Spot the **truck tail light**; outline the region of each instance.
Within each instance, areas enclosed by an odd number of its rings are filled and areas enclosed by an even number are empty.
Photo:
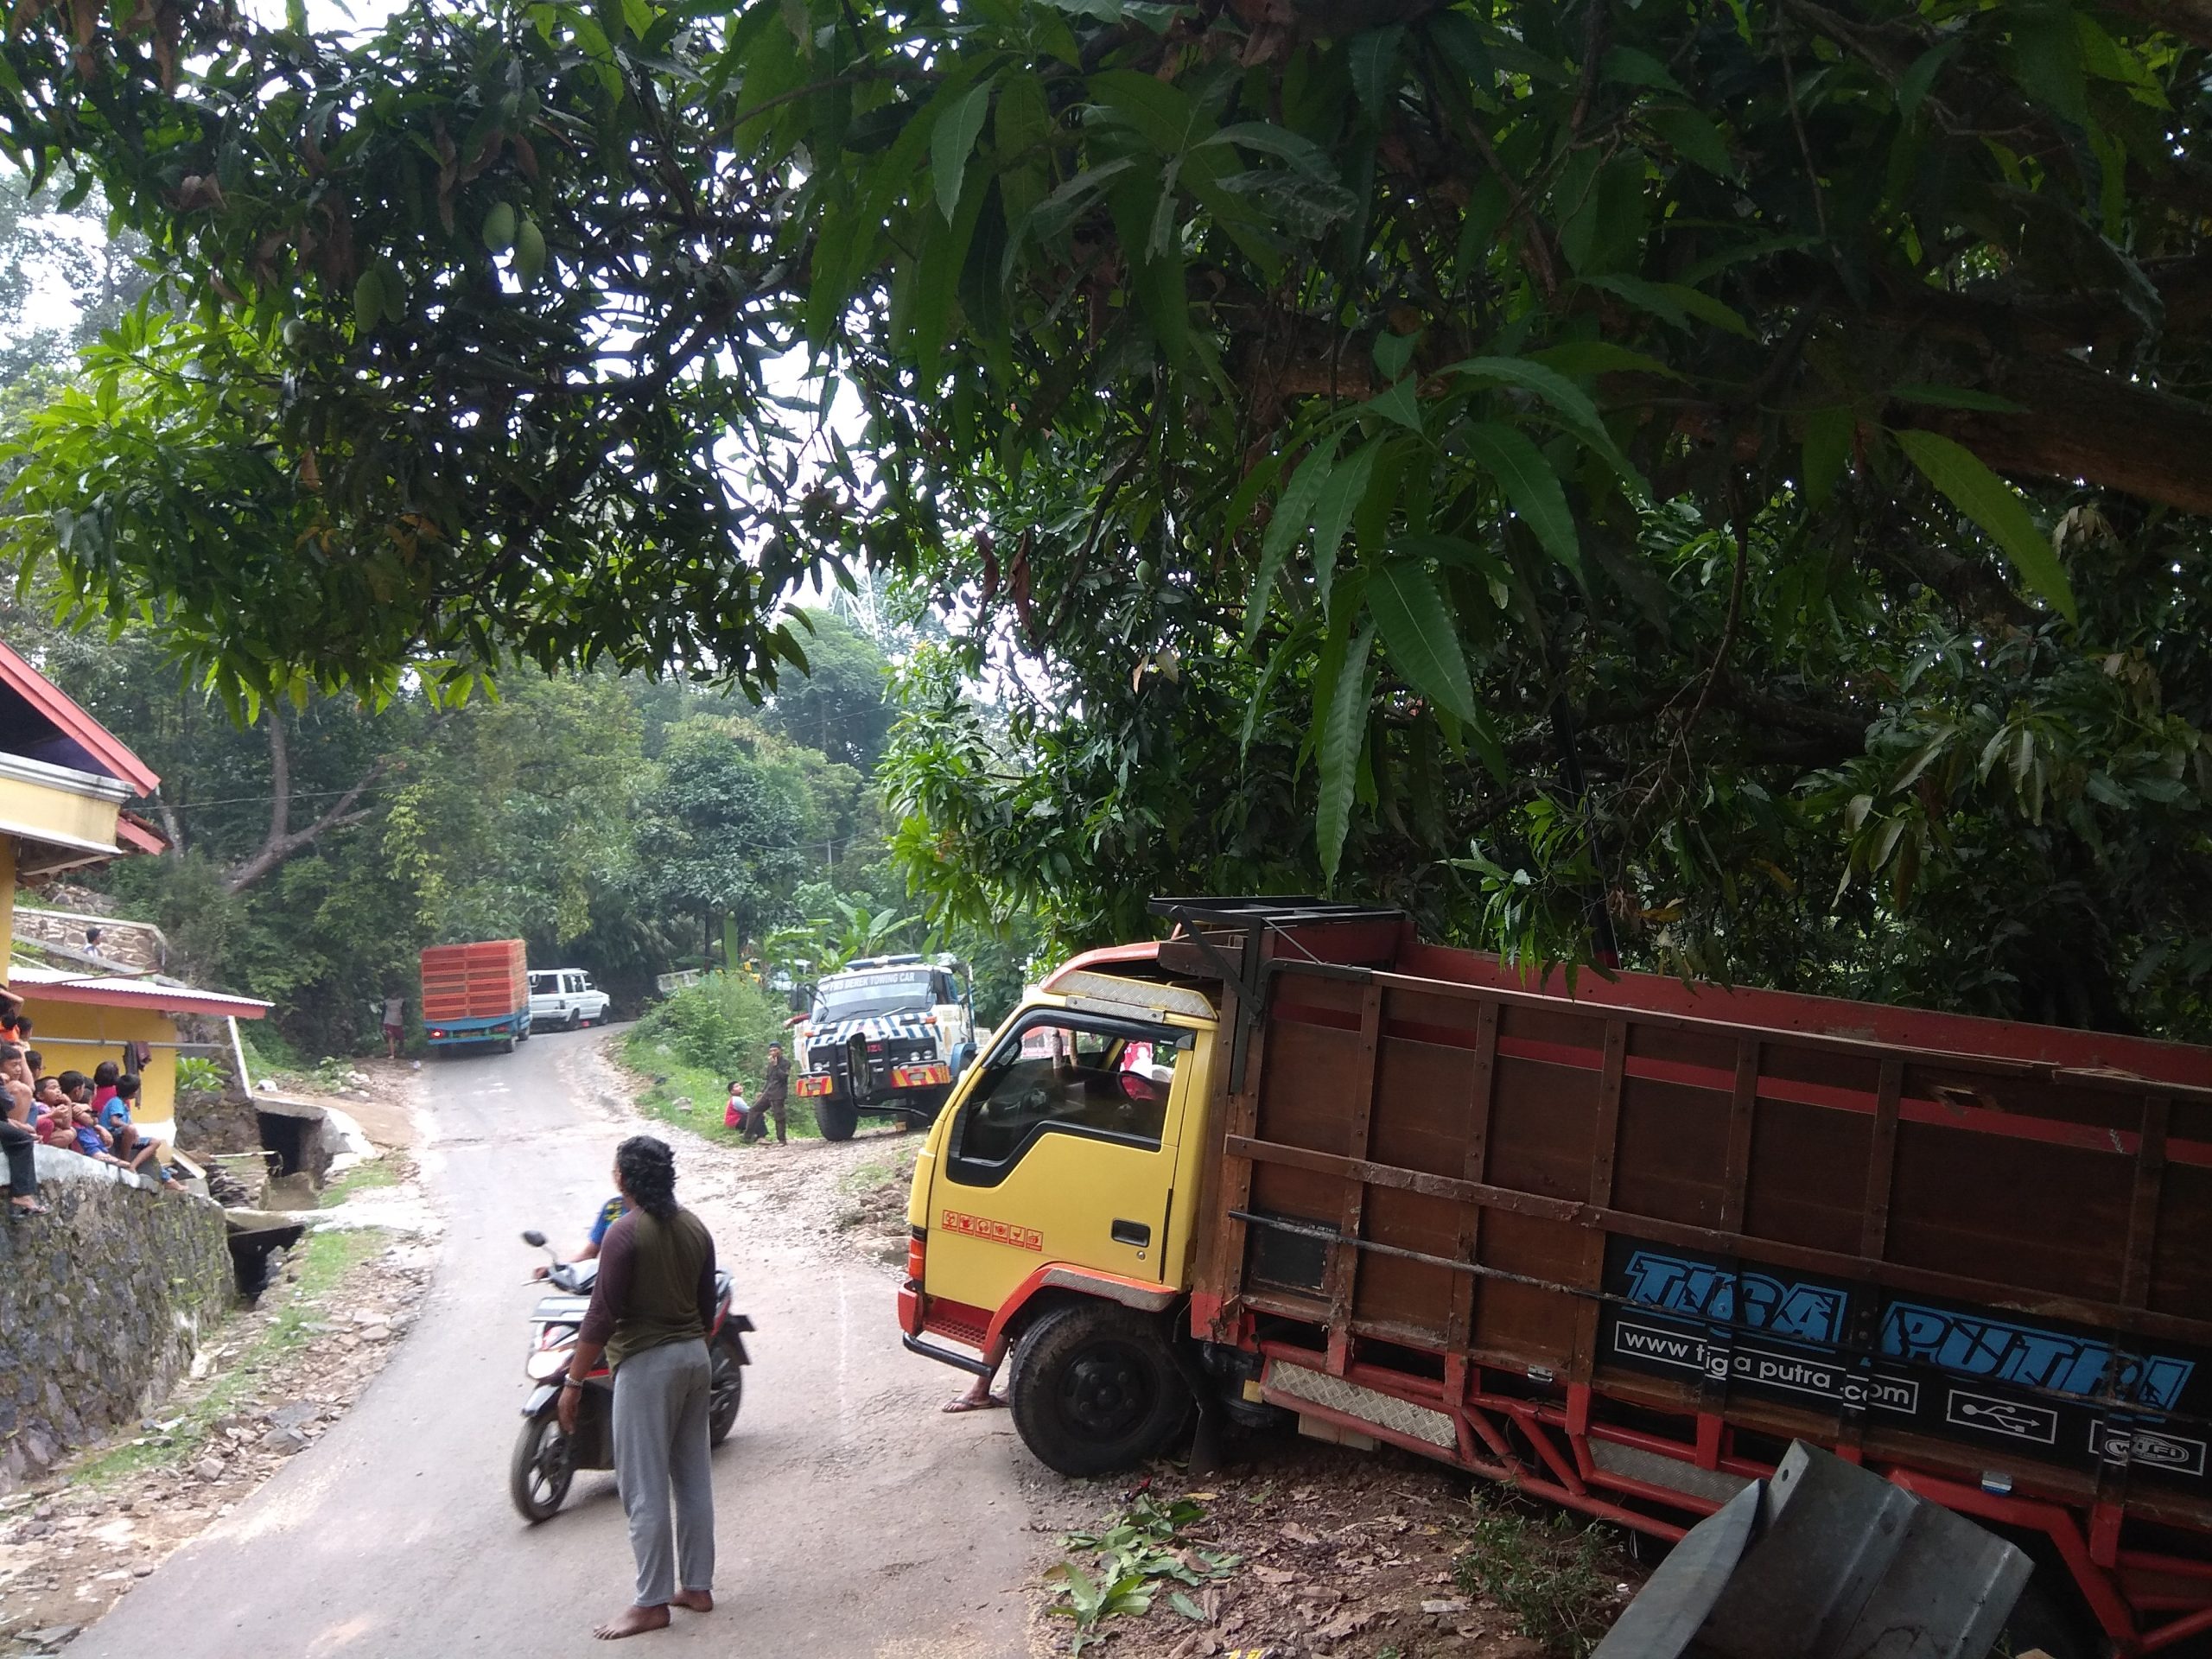
[[[867,1052],[872,1054],[881,1053],[884,1050],[885,1045],[880,1042],[871,1043],[867,1046]]]
[[[922,1229],[912,1229],[907,1251],[906,1276],[918,1287],[924,1281],[926,1235]]]

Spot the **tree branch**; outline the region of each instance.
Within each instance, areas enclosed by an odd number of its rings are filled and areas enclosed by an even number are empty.
[[[266,710],[270,748],[272,792],[270,830],[262,848],[224,874],[225,892],[235,895],[266,877],[289,858],[332,830],[359,823],[368,817],[368,810],[355,806],[362,795],[388,770],[389,759],[378,759],[334,804],[310,824],[296,831],[289,830],[290,770],[288,737],[281,717],[273,705]]]

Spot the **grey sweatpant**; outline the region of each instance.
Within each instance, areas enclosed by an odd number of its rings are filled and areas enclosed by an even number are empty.
[[[664,1605],[672,1599],[678,1578],[685,1590],[710,1590],[715,1560],[709,1440],[710,1363],[703,1341],[664,1344],[629,1356],[615,1369],[612,1423],[615,1468],[637,1568],[637,1605]],[[671,1555],[671,1497],[674,1499],[676,1561]]]

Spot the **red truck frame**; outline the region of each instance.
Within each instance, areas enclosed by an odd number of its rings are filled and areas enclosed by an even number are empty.
[[[1485,956],[1421,944],[1395,912],[1236,908],[1212,900],[1160,903],[1185,925],[1148,971],[1218,983],[1223,1042],[1190,1325],[1211,1364],[1249,1378],[1248,1396],[1442,1460],[1639,1532],[1675,1540],[1802,1437],[2026,1542],[2046,1565],[2063,1567],[2102,1632],[2123,1655],[2158,1652],[2212,1629],[2212,1055],[2177,1045],[1626,974],[1528,979]]]

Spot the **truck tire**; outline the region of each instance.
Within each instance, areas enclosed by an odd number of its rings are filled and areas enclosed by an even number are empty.
[[[856,1131],[858,1111],[850,1101],[819,1097],[814,1103],[814,1116],[824,1141],[848,1141]]]
[[[1039,1461],[1065,1476],[1090,1477],[1128,1469],[1164,1449],[1186,1425],[1195,1403],[1157,1320],[1116,1303],[1085,1301],[1052,1308],[1028,1327],[1014,1350],[1009,1383],[1011,1414],[1020,1438]]]

